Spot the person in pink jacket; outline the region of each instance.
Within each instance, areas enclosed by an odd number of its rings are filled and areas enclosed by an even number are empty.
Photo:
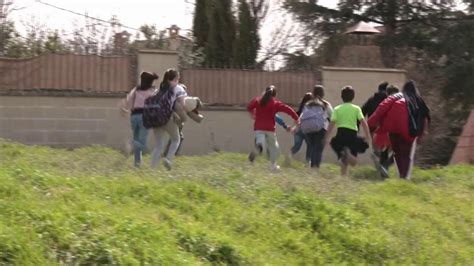
[[[379,127],[379,131],[384,132],[388,132],[392,149],[394,153],[395,161],[401,178],[408,179],[410,178],[412,168],[414,160],[414,155],[416,147],[417,139],[422,136],[425,132],[430,119],[430,111],[416,88],[414,81],[410,80],[403,87],[402,92],[390,96],[381,103],[370,117],[368,121],[369,128],[375,128]]]
[[[153,85],[154,81],[159,78],[157,74],[150,72],[142,72],[140,75],[140,84],[132,89],[127,95],[126,100],[126,109],[130,110],[130,120],[132,131],[132,136],[133,138],[132,145],[134,153],[134,165],[138,168],[140,166],[142,159],[142,153],[146,150],[147,142],[148,130],[144,127],[143,122],[143,111],[145,99],[146,99],[155,93],[156,89]]]

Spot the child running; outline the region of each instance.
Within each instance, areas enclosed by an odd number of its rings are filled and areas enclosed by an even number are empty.
[[[173,110],[177,112],[180,116],[182,120],[186,120],[183,110],[176,110],[176,108],[181,108],[184,104],[184,100],[187,95],[186,91],[179,84],[179,72],[174,69],[168,69],[165,73],[157,95],[152,97],[162,100],[157,104],[153,104],[164,108],[157,114],[164,117],[166,112],[165,123],[156,127],[152,126],[156,141],[155,142],[155,146],[152,153],[152,168],[156,168],[158,165],[164,148],[167,134],[171,140],[171,143],[168,151],[163,161],[165,166],[170,171],[172,167],[172,161],[179,146],[180,141],[179,128],[172,117]],[[147,102],[145,102],[145,108],[147,108]],[[176,101],[179,105],[175,104]],[[150,106],[149,109],[154,106]]]
[[[383,178],[388,178],[388,169],[394,162],[394,158],[392,153],[391,155],[391,148],[389,135],[385,128],[378,126],[373,133],[373,141],[374,151],[379,151],[372,155],[379,156],[372,159],[379,163],[375,168],[381,168],[380,172]],[[394,94],[399,93],[399,89],[393,85],[389,85],[387,88],[387,96],[390,96]]]
[[[130,113],[130,117],[133,139],[132,143],[134,154],[134,166],[139,168],[142,161],[142,153],[146,150],[148,134],[148,129],[143,126],[143,110],[145,99],[153,95],[157,91],[153,85],[154,81],[158,79],[158,75],[152,72],[142,72],[140,75],[140,84],[131,90],[131,91],[126,98],[126,106],[123,110]]]
[[[248,160],[253,163],[257,155],[268,149],[270,157],[272,171],[278,171],[281,167],[277,165],[277,161],[279,154],[279,148],[275,132],[275,117],[278,112],[283,112],[291,116],[297,125],[299,122],[298,116],[294,110],[289,106],[276,99],[276,90],[273,85],[266,88],[266,89],[262,96],[254,98],[249,104],[247,108],[254,120],[255,140],[255,147],[256,151],[252,151],[249,155]]]
[[[293,159],[293,158],[299,151],[306,140],[304,135],[299,126],[293,130],[294,136],[294,143],[290,150],[290,152],[286,158],[286,164],[290,164]],[[306,103],[314,98],[312,93],[308,91],[302,98],[297,112],[296,112],[298,116],[300,116]],[[307,145],[305,160],[305,164],[309,164],[310,162],[310,152]]]
[[[324,144],[327,144],[330,135],[335,126],[337,130],[336,136],[331,141],[331,146],[341,161],[341,175],[347,175],[349,165],[354,166],[357,164],[357,154],[365,152],[371,142],[371,135],[366,121],[359,106],[352,104],[352,102],[355,96],[355,90],[350,86],[346,86],[341,91],[341,97],[344,103],[335,107],[332,115],[331,120],[324,139]],[[361,124],[366,137],[365,140],[357,136],[358,128],[358,121]]]

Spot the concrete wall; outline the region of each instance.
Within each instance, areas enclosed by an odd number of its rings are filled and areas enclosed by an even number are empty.
[[[117,107],[121,98],[115,97],[56,97],[34,96],[0,96],[0,138],[5,138],[28,144],[33,144],[72,148],[96,144],[109,146],[124,151],[125,145],[132,138],[128,116],[122,116]],[[191,121],[186,123],[184,131],[185,139],[181,153],[188,155],[197,155],[209,153],[217,150],[247,153],[252,149],[254,135],[252,121],[245,110],[232,110],[217,109],[215,110],[203,110],[205,119],[200,125]],[[287,153],[293,143],[293,136],[285,131],[278,127],[277,132],[278,138],[282,152]],[[335,162],[335,157],[332,151],[326,151],[324,161]],[[153,147],[153,132],[149,132],[149,147]],[[304,149],[299,153],[299,158],[303,157]],[[367,157],[362,157],[364,162],[368,162]],[[287,116],[283,116],[286,120],[290,120]]]
[[[131,137],[129,117],[121,115],[118,106],[124,95],[118,94],[105,96],[104,94],[86,95],[68,93],[64,92],[56,94],[41,94],[37,97],[26,92],[16,94],[6,93],[0,94],[0,137],[10,139],[28,144],[35,144],[65,147],[76,147],[95,144],[104,145],[123,150]],[[252,127],[252,121],[245,110],[225,109],[204,109],[205,119],[202,124],[197,124],[191,121],[185,125],[185,139],[182,150],[183,154],[192,155],[205,154],[216,150],[248,153],[252,149],[254,135]],[[326,88],[326,98],[335,106],[341,103],[340,96],[340,88],[350,83],[356,90],[355,104],[362,104],[376,89],[379,83],[385,80],[400,86],[405,82],[405,72],[400,70],[333,68],[325,67],[322,72],[323,84]],[[176,67],[178,58],[176,53],[168,52],[142,51],[138,58],[138,70],[154,71],[162,75],[167,68]],[[282,152],[287,153],[293,143],[292,135],[278,128],[277,133]],[[324,156],[324,161],[335,162],[335,157],[328,147]],[[150,134],[149,148],[153,145],[153,134]],[[367,155],[361,157],[362,162],[369,162]],[[298,158],[302,158],[305,151],[301,151]]]
[[[346,85],[350,85],[355,89],[356,93],[354,101],[355,104],[362,105],[377,89],[379,84],[384,81],[394,84],[401,89],[406,79],[406,71],[395,69],[382,69],[360,68],[322,67],[322,83],[326,90],[326,97],[334,106],[342,103],[340,96],[340,89]]]
[[[137,77],[143,71],[147,71],[154,72],[158,74],[160,78],[159,78],[158,82],[162,82],[163,75],[168,68],[173,68],[178,69],[178,53],[174,51],[158,50],[140,50],[138,54],[138,58]]]
[[[0,96],[0,137],[11,139],[28,144],[35,144],[65,147],[75,147],[96,144],[105,145],[118,148],[127,135],[123,131],[127,120],[119,115],[117,105],[119,98],[66,97],[18,96]]]

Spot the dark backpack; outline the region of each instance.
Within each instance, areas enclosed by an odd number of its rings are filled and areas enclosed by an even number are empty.
[[[425,119],[430,119],[429,112],[430,112],[424,101],[420,98],[422,97],[404,95],[406,101],[408,112],[409,132],[410,136],[414,137],[418,137],[422,135],[424,130],[425,123]]]
[[[148,129],[160,127],[166,125],[172,116],[174,100],[174,93],[173,89],[168,89],[166,90],[161,90],[156,94],[147,98],[144,104],[143,117],[143,121],[144,127]]]

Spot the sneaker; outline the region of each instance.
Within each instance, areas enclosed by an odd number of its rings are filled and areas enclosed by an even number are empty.
[[[280,166],[276,164],[273,164],[271,167],[272,172],[276,172],[280,171]]]
[[[388,176],[388,171],[382,165],[379,160],[379,156],[378,158],[374,153],[370,153],[372,154],[370,155],[375,167],[380,174],[382,178],[387,178]]]
[[[252,163],[254,162],[256,157],[256,153],[254,151],[250,152],[250,153],[248,157],[249,162]]]
[[[171,170],[172,168],[172,163],[169,159],[165,158],[164,157],[163,163],[165,167],[167,170]]]

